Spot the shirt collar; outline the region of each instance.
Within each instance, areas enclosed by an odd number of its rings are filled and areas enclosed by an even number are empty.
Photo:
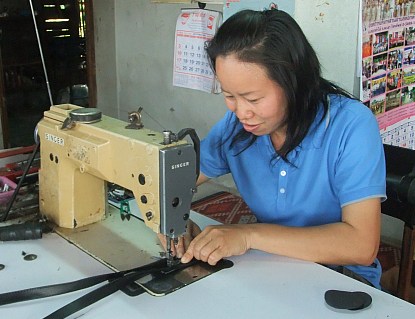
[[[329,126],[331,119],[330,97],[327,97],[328,108],[323,120],[321,120],[324,112],[324,108],[322,103],[319,108],[316,116],[307,134],[303,140],[297,148],[309,149],[312,148],[319,148],[323,145],[324,136]]]

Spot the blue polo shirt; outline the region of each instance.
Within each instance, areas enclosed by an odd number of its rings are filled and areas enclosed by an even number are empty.
[[[211,179],[231,172],[239,193],[260,222],[292,226],[311,226],[341,222],[341,208],[346,205],[366,199],[375,197],[386,198],[386,177],[383,147],[377,122],[371,111],[358,101],[341,96],[331,95],[329,111],[321,122],[322,106],[305,139],[287,156],[292,165],[277,157],[269,135],[258,136],[254,144],[238,154],[244,147],[244,142],[236,144],[231,150],[230,145],[234,135],[242,128],[234,113],[228,111],[222,119],[215,125],[201,144],[201,172]],[[353,266],[348,267],[362,275],[379,287],[381,266],[374,267]],[[236,122],[236,129],[231,131]]]

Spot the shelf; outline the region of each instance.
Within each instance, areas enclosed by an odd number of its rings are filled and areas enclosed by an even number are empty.
[[[20,67],[24,67],[41,65],[42,63],[42,61],[40,60],[35,60],[37,61],[33,61],[21,62],[11,63],[4,61],[3,68],[3,69]]]

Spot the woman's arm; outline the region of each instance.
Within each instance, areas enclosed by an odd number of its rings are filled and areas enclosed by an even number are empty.
[[[214,265],[222,258],[245,253],[249,249],[257,249],[267,252],[320,263],[344,265],[349,264],[370,265],[376,257],[380,238],[380,198],[373,198],[345,206],[342,211],[342,222],[312,227],[291,227],[269,224],[255,224],[233,225],[209,226],[192,241],[182,259],[184,263],[190,261],[193,257],[207,262]]]
[[[207,178],[203,173],[200,173],[196,183],[196,186],[198,186],[205,182],[209,180],[208,176]]]

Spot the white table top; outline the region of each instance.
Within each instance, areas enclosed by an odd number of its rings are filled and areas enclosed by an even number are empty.
[[[257,251],[249,251],[246,255],[229,258],[235,263],[232,268],[222,270],[163,297],[155,297],[148,294],[130,297],[120,291],[74,314],[70,318],[110,318],[236,318],[353,318],[381,318],[394,319],[415,318],[415,305],[411,304],[316,264],[264,253]],[[4,292],[50,284],[66,282],[89,276],[111,272],[108,268],[56,234],[51,232],[39,240],[10,242],[0,242],[0,263],[6,266],[0,273],[0,292]],[[89,288],[83,291],[10,305],[0,306],[0,317],[9,319],[42,318],[93,289]],[[370,294],[373,300],[372,305],[366,309],[352,312],[335,310],[327,305],[324,300],[324,292],[330,289],[335,289],[351,291],[364,291]],[[35,254],[39,257],[32,261],[24,261],[22,251]]]

